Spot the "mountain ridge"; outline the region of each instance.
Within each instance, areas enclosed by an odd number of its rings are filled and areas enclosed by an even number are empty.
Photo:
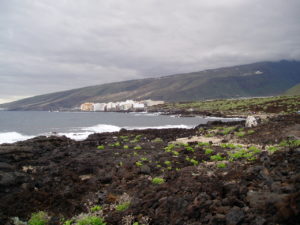
[[[163,100],[171,102],[180,101],[194,101],[198,100],[247,97],[278,95],[283,93],[300,82],[300,61],[291,61],[283,60],[276,62],[260,62],[249,64],[205,70],[202,71],[171,75],[155,78],[138,79],[97,85],[40,95],[0,105],[0,108],[5,108],[9,110],[53,110],[70,109],[78,106],[82,103],[87,101],[96,102],[120,101],[128,99],[140,100],[144,99]]]

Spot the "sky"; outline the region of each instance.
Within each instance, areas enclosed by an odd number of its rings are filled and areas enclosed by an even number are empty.
[[[160,76],[249,63],[261,61],[275,61],[283,59],[300,60],[300,0],[149,0],[0,0],[0,103],[31,96],[86,86],[119,81]]]

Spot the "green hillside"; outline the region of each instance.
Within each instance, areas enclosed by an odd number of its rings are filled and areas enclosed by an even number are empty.
[[[300,83],[296,85],[289,89],[284,93],[287,95],[300,95]]]
[[[280,95],[296,84],[300,83],[300,62],[294,61],[281,61],[279,62],[263,62],[217,69],[205,70],[205,71],[174,75],[157,78],[134,80],[105,84],[77,89],[38,96],[0,105],[0,108],[5,108],[11,110],[54,110],[69,109],[74,107],[78,107],[81,103],[89,101],[96,102],[120,101],[128,99],[142,100],[143,99],[164,100],[169,102],[186,101],[192,101],[210,99],[217,99],[260,96]]]

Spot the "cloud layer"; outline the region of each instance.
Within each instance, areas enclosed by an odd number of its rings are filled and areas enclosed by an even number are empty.
[[[25,96],[34,95],[85,86],[123,80],[166,75],[175,73],[188,72],[211,68],[247,63],[264,60],[300,59],[300,0],[220,0],[216,1],[192,0],[185,1],[179,0],[75,0],[1,0],[0,5],[0,101]]]

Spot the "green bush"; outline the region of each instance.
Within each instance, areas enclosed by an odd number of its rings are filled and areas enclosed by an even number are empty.
[[[78,220],[76,224],[79,225],[106,225],[106,223],[105,223],[103,218],[98,217],[94,216],[88,216],[82,219]]]
[[[124,202],[126,203],[122,203],[116,206],[115,209],[118,211],[124,211],[128,209],[130,205],[130,202]]]
[[[102,207],[98,205],[94,205],[96,206],[91,207],[91,212],[96,212],[102,210]]]
[[[213,149],[205,149],[205,153],[206,155],[211,154],[213,153]]]
[[[135,146],[134,149],[137,150],[141,150],[142,148],[142,147],[138,145],[139,146]]]
[[[102,150],[105,148],[104,145],[100,145],[96,148]]]
[[[162,184],[166,181],[164,179],[159,177],[156,177],[152,179],[152,183],[155,184]]]
[[[28,222],[29,225],[46,225],[48,223],[49,219],[49,218],[46,212],[42,211],[36,213],[33,213],[31,216],[31,217]]]
[[[191,159],[190,162],[195,166],[197,166],[199,163],[197,160],[193,159]]]
[[[226,168],[228,166],[224,163],[218,163],[217,166],[219,168]]]
[[[164,141],[160,138],[155,138],[155,139],[151,141],[154,143],[162,143]]]
[[[142,162],[138,161],[134,164],[137,164],[135,165],[139,167],[143,165]]]
[[[210,159],[214,161],[220,161],[224,159],[219,153],[216,155],[210,156]]]
[[[125,149],[129,149],[129,146],[128,145],[124,145],[123,148]]]

